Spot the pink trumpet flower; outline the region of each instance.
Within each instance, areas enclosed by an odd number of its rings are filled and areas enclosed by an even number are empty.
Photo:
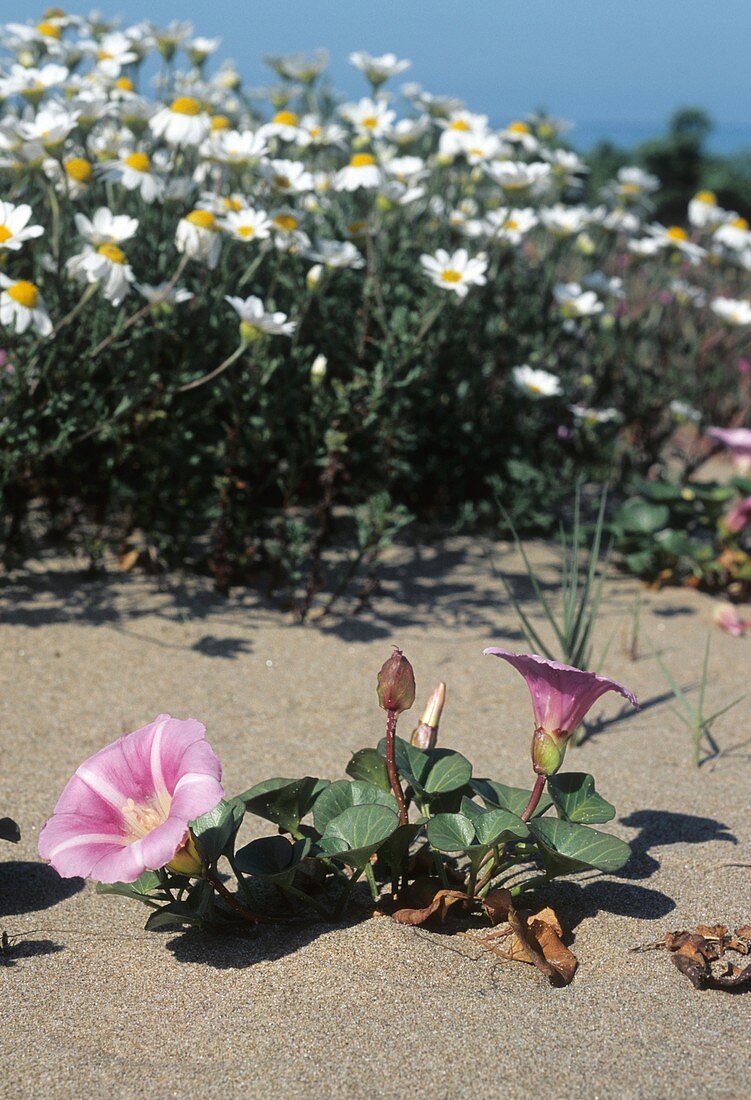
[[[532,700],[535,722],[532,750],[533,768],[540,775],[553,775],[562,764],[568,739],[581,723],[596,700],[609,691],[616,691],[638,708],[638,702],[634,694],[618,682],[605,677],[532,654],[516,654],[500,648],[486,648],[483,654],[501,657],[519,671],[526,681]]]
[[[721,603],[716,609],[714,617],[716,625],[724,631],[734,637],[743,637],[751,626],[751,620],[746,620],[742,619],[735,607],[729,603]]]
[[[721,443],[730,449],[736,464],[745,468],[751,465],[751,428],[740,428],[724,429],[711,426],[707,431],[708,436],[716,441]]]
[[[741,534],[751,522],[751,495],[738,502],[724,515],[723,520],[724,525],[727,531],[732,534]]]
[[[52,816],[42,828],[39,839],[39,852],[63,878],[79,876],[105,883],[136,881],[144,872],[170,865],[185,874],[200,874],[200,862],[187,823],[214,808],[223,797],[220,762],[205,739],[205,727],[195,719],[180,720],[163,713],[150,724],[117,740],[82,763],[63,791]]]

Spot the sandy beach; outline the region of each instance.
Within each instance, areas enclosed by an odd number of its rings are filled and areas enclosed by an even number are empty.
[[[60,880],[36,855],[37,834],[67,780],[84,757],[163,711],[201,719],[224,766],[224,786],[231,794],[274,774],[340,777],[351,751],[380,738],[383,724],[375,699],[375,676],[392,643],[402,646],[415,667],[420,702],[441,678],[449,684],[440,742],[466,753],[479,773],[519,785],[530,782],[531,711],[524,682],[509,667],[481,656],[487,644],[526,648],[482,541],[455,539],[433,547],[393,551],[372,611],[302,628],[252,594],[235,591],[227,602],[199,578],[157,579],[116,573],[87,580],[71,560],[41,559],[4,585],[0,623],[2,766],[0,810],[20,822],[22,842],[0,846],[0,927],[20,942],[0,971],[0,1033],[6,1097],[282,1097],[460,1097],[499,1092],[508,1100],[590,1098],[738,1098],[747,1088],[751,1048],[751,996],[695,990],[663,951],[633,953],[630,949],[702,922],[735,926],[751,922],[751,699],[718,721],[715,732],[722,753],[699,769],[692,767],[689,734],[670,710],[671,694],[653,654],[655,648],[683,686],[697,683],[707,631],[713,630],[709,708],[716,709],[748,689],[751,639],[731,639],[712,626],[713,602],[691,591],[646,592],[635,582],[615,577],[608,590],[596,640],[600,648],[614,635],[604,669],[639,695],[643,710],[616,721],[620,700],[606,695],[592,712],[603,721],[566,759],[566,769],[590,771],[619,812],[610,829],[633,844],[633,860],[617,878],[591,873],[556,882],[545,894],[572,933],[580,968],[571,986],[555,990],[533,967],[503,962],[464,939],[398,926],[386,917],[297,930],[267,928],[242,940],[142,930],[147,910],[123,899],[97,897],[91,884]],[[643,600],[638,660],[631,660],[623,645],[639,592]],[[520,563],[500,544],[495,559],[514,575]],[[535,551],[544,577],[552,578],[549,550]],[[254,818],[255,836],[272,831]]]

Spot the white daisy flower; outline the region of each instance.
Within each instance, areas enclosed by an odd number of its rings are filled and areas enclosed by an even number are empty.
[[[430,126],[430,119],[425,113],[415,118],[407,118],[398,120],[394,126],[389,136],[392,141],[399,145],[407,145],[416,141],[426,133]]]
[[[304,165],[301,161],[283,160],[274,159],[260,164],[261,176],[276,190],[284,194],[297,194],[313,190],[315,185],[312,174],[306,170]]]
[[[122,32],[114,31],[104,35],[99,41],[86,41],[80,44],[84,50],[93,57],[97,71],[112,81],[120,76],[122,68],[139,60],[139,54],[134,50],[132,40]]]
[[[268,214],[264,211],[249,207],[241,210],[229,212],[221,223],[222,228],[232,237],[246,243],[253,241],[267,239],[270,235],[273,224]]]
[[[612,407],[600,410],[578,404],[569,406],[569,409],[577,421],[585,424],[591,427],[601,424],[615,422],[621,420],[621,415],[618,410]]]
[[[351,241],[323,240],[318,242],[315,249],[306,251],[306,257],[332,269],[361,269],[365,263],[363,256],[356,246]]]
[[[185,49],[192,63],[200,68],[210,56],[214,54],[220,45],[222,41],[220,37],[210,38],[198,36],[188,40],[185,44]]]
[[[744,299],[736,299],[720,296],[710,301],[710,308],[722,321],[731,326],[743,326],[751,324],[751,302]]]
[[[485,170],[493,180],[497,184],[506,192],[520,192],[527,191],[537,193],[544,189],[550,180],[552,169],[550,164],[542,162],[525,163],[509,160],[492,161],[485,165]]]
[[[27,225],[32,215],[32,208],[26,204],[14,205],[13,203],[0,201],[0,256],[4,250],[19,250],[25,241],[41,236],[44,232],[44,227],[40,225]]]
[[[312,140],[308,130],[301,126],[298,114],[290,110],[285,109],[277,112],[271,120],[260,127],[258,133],[265,139],[275,137],[284,142],[291,143],[303,147],[308,145]]]
[[[351,157],[348,165],[338,171],[334,177],[333,186],[336,191],[354,191],[361,188],[366,189],[378,188],[382,180],[382,174],[374,156],[368,153],[355,153]]]
[[[458,249],[452,255],[443,249],[437,249],[434,255],[423,254],[420,258],[421,264],[434,285],[445,290],[451,291],[463,300],[472,285],[482,286],[486,283],[487,258],[483,252],[471,259],[466,249]]]
[[[18,124],[18,132],[25,141],[38,142],[46,148],[51,148],[61,144],[76,126],[78,121],[78,112],[69,110],[54,100],[39,109],[32,119],[21,119]]]
[[[167,281],[158,284],[136,283],[136,288],[147,301],[152,304],[162,304],[168,306],[174,306],[194,299],[195,295],[186,289],[173,286]]]
[[[90,244],[96,247],[102,244],[111,243],[120,244],[132,238],[138,229],[139,220],[125,215],[115,215],[106,207],[100,207],[95,212],[91,220],[79,211],[74,216],[75,225],[79,233]]]
[[[260,298],[251,295],[246,299],[230,296],[224,296],[226,300],[238,314],[241,320],[241,331],[244,339],[253,340],[264,334],[292,336],[296,327],[296,323],[288,320],[287,315],[282,312],[267,312],[263,302]]]
[[[179,220],[176,231],[175,242],[177,251],[186,255],[191,259],[205,263],[209,269],[214,269],[218,262],[221,249],[221,238],[216,216],[211,210],[195,209]]]
[[[301,52],[292,55],[268,56],[263,59],[279,75],[288,80],[311,84],[328,65],[328,52],[324,49],[317,49],[311,57]]]
[[[626,166],[618,170],[617,175],[616,191],[620,198],[629,201],[639,200],[657,190],[660,183],[658,178],[638,167],[632,166]]]
[[[143,200],[149,204],[163,199],[165,187],[164,182],[153,170],[148,154],[142,151],[123,151],[117,160],[108,162],[104,166],[103,178],[121,183],[124,188],[130,191],[138,190]]]
[[[540,146],[540,143],[533,133],[529,124],[523,121],[514,121],[507,127],[500,132],[499,136],[501,140],[512,144],[521,146],[526,152],[531,153],[537,152]]]
[[[748,221],[744,218],[735,215],[718,226],[713,235],[712,242],[731,252],[743,252],[751,247],[751,234]]]
[[[398,59],[394,53],[388,53],[378,56],[373,56],[363,50],[350,53],[349,58],[350,63],[363,73],[374,87],[378,86],[394,76],[406,71],[412,64],[410,60]]]
[[[155,137],[164,139],[168,144],[194,146],[200,145],[210,131],[210,119],[198,99],[188,96],[178,96],[170,104],[157,111],[150,120],[149,125]]]
[[[604,307],[594,291],[584,291],[579,283],[558,283],[553,290],[554,298],[560,308],[562,314],[569,319],[576,319],[596,315],[604,311]]]
[[[553,206],[541,208],[539,212],[540,221],[553,235],[561,239],[577,234],[592,222],[592,212],[587,206],[567,206],[558,202]]]
[[[495,240],[507,242],[513,245],[518,245],[526,234],[538,224],[538,218],[532,207],[513,209],[502,207],[488,212],[483,224],[484,231]]]
[[[26,280],[13,280],[0,272],[0,286],[3,290],[0,294],[0,324],[14,329],[16,333],[21,334],[31,327],[42,336],[48,336],[52,330],[52,325],[43,300],[35,284]]]
[[[657,243],[660,248],[668,248],[676,250],[685,256],[695,264],[706,254],[706,250],[691,241],[687,232],[682,226],[672,226],[666,227],[659,224],[653,224],[645,228],[646,233],[650,235]]]
[[[355,104],[351,103],[343,105],[340,109],[340,113],[354,128],[359,135],[374,138],[381,138],[389,136],[397,113],[392,110],[384,100],[365,97]]]
[[[97,246],[87,245],[82,252],[71,257],[66,263],[66,268],[71,276],[86,282],[100,285],[105,298],[115,306],[119,306],[130,291],[132,285],[135,281],[135,277],[126,255],[115,243],[105,242]]]
[[[562,393],[560,380],[556,375],[541,369],[534,369],[527,364],[523,364],[512,368],[512,378],[516,386],[529,396],[535,398],[558,396]]]
[[[451,111],[447,120],[439,119],[439,124],[443,130],[440,137],[438,152],[441,157],[450,158],[463,153],[467,148],[477,145],[486,135],[488,131],[488,119],[486,115],[478,115],[462,109]]]
[[[218,160],[229,165],[239,167],[253,163],[266,153],[268,148],[265,138],[261,131],[241,130],[224,130],[212,135],[213,143],[211,153]]]

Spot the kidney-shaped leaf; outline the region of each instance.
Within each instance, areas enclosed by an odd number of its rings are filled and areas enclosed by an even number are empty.
[[[470,783],[472,789],[483,801],[489,808],[502,808],[518,816],[522,813],[528,803],[532,792],[528,789],[513,787],[489,779],[473,778]],[[548,794],[543,793],[534,816],[539,816],[551,806],[552,802]]]
[[[311,846],[311,839],[298,840],[291,844],[286,837],[277,835],[254,840],[239,850],[235,857],[238,868],[245,873],[270,881],[282,883],[291,881],[298,866],[308,854]]]
[[[380,789],[388,792],[391,788],[384,756],[373,748],[364,748],[353,755],[345,770],[353,779],[372,783]]]
[[[245,805],[247,811],[272,822],[293,833],[297,832],[301,821],[310,811],[317,797],[328,785],[328,781],[307,776],[300,779],[272,778],[259,783],[238,797]]]
[[[480,844],[487,847],[493,846],[504,840],[519,839],[528,839],[529,831],[526,824],[515,814],[503,809],[491,809],[475,817],[474,822],[475,831]]]
[[[613,819],[615,815],[615,807],[604,799],[596,792],[593,776],[587,773],[571,772],[554,774],[548,778],[548,788],[559,816],[571,822],[583,824],[591,824],[604,823]]]
[[[431,818],[428,823],[426,831],[429,842],[433,848],[446,853],[465,852],[477,844],[474,822],[462,813],[440,813]]]
[[[370,782],[360,781],[339,780],[330,784],[316,800],[313,811],[314,824],[319,833],[323,834],[328,823],[348,808],[356,805],[369,804],[385,805],[396,812],[397,806],[393,795]]]
[[[375,804],[363,804],[350,807],[328,823],[319,843],[319,849],[325,855],[342,861],[358,869],[362,869],[370,858],[395,831],[399,825],[399,818],[396,812],[386,806]]]
[[[208,862],[213,862],[218,859],[230,844],[242,821],[245,811],[245,805],[240,799],[236,798],[229,801],[222,799],[214,809],[202,815],[189,824],[201,857]]]
[[[461,789],[469,783],[472,773],[472,767],[469,761],[460,753],[445,749],[430,749],[424,754],[428,757],[429,767],[423,774],[422,781],[422,787],[426,795],[436,795]]]
[[[546,865],[553,874],[562,874],[588,867],[593,867],[605,872],[617,871],[625,865],[631,854],[630,846],[618,838],[585,825],[573,823],[556,818],[530,819],[529,830],[538,842]]]

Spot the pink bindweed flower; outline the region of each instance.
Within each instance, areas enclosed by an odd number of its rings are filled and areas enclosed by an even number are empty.
[[[738,369],[739,373],[746,375],[751,374],[751,362],[748,358],[740,357],[737,364]]]
[[[723,516],[723,524],[726,530],[732,534],[741,534],[751,522],[751,495],[738,502]]]
[[[535,721],[535,730],[532,747],[532,759],[535,772],[544,775],[554,774],[562,764],[568,739],[581,723],[596,700],[609,691],[617,692],[638,708],[638,702],[634,694],[614,680],[533,654],[516,654],[500,648],[486,648],[483,654],[501,657],[519,671],[526,681],[532,699]]]
[[[180,720],[162,713],[149,725],[117,740],[82,763],[63,791],[53,815],[41,829],[38,852],[64,877],[84,876],[104,883],[133,882],[147,870],[156,870],[173,862],[174,869],[189,874],[197,874],[201,866],[187,823],[214,808],[222,798],[221,763],[204,738],[206,728],[195,719]]]
[[[741,467],[751,466],[751,428],[740,428],[724,429],[710,426],[707,433],[711,438],[721,443],[730,449],[733,455],[734,462]]]
[[[714,617],[716,625],[730,635],[736,637],[743,637],[748,629],[751,628],[751,620],[743,620],[734,606],[729,603],[721,603],[716,609]]]

